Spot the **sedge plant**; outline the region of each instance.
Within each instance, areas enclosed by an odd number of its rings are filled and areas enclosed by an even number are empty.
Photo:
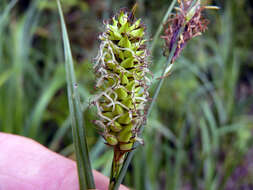
[[[109,21],[105,21],[105,30],[99,37],[101,43],[94,68],[97,79],[96,88],[98,91],[92,102],[96,106],[98,119],[93,122],[100,128],[99,132],[105,140],[106,144],[112,147],[114,152],[109,187],[110,190],[117,189],[122,181],[137,145],[144,143],[140,137],[145,123],[157,98],[162,85],[166,77],[170,71],[176,59],[189,40],[201,34],[206,30],[207,20],[203,19],[201,14],[205,7],[202,7],[199,0],[178,0],[179,7],[176,14],[168,18],[166,23],[164,23],[165,31],[162,38],[165,39],[166,48],[165,55],[168,59],[160,78],[150,104],[148,107],[149,94],[148,89],[151,84],[149,66],[150,60],[145,37],[145,28],[141,20],[136,20],[134,14],[135,8],[130,12],[126,10],[121,10]],[[73,70],[73,65],[70,47],[59,1],[57,1],[60,14],[63,34],[63,39],[65,52],[69,102],[71,112],[73,136],[77,159],[80,189],[94,189],[95,187],[91,170],[87,144],[83,127],[83,119],[81,115],[80,101],[76,88],[77,87]]]
[[[165,76],[169,74],[172,68],[174,77],[168,81],[163,76],[165,83],[157,100],[153,97],[152,101],[157,104],[152,111],[152,116],[148,118],[148,127],[145,127],[145,147],[140,148],[132,164],[131,170],[125,178],[124,183],[137,189],[158,189],[162,187],[166,189],[182,189],[190,187],[194,189],[224,189],[241,185],[246,188],[247,179],[251,185],[251,180],[245,175],[244,179],[237,178],[237,171],[247,171],[249,162],[244,159],[245,154],[253,154],[246,148],[251,145],[248,140],[252,123],[247,123],[251,116],[248,112],[250,103],[253,99],[244,90],[250,87],[244,82],[250,78],[248,74],[250,62],[247,58],[250,52],[250,18],[245,10],[253,10],[248,5],[248,1],[218,1],[217,5],[224,5],[224,13],[220,18],[222,22],[214,25],[215,39],[211,36],[196,40],[185,56],[174,56],[173,68],[167,66]],[[68,132],[68,128],[73,120],[71,115],[67,119],[66,94],[62,92],[66,82],[64,68],[62,62],[62,54],[59,47],[59,36],[55,30],[59,27],[55,13],[56,7],[42,9],[38,1],[32,1],[29,7],[15,0],[10,1],[4,0],[0,6],[0,28],[1,32],[0,49],[1,64],[0,85],[1,112],[0,125],[1,131],[17,133],[34,138],[45,145],[51,141],[52,149],[59,151],[66,156],[73,153],[74,145]],[[92,147],[90,153],[93,167],[100,170],[105,175],[109,174],[112,150],[104,153],[106,148],[101,139],[94,135],[92,129],[88,129],[89,143]],[[174,25],[175,21],[168,10],[158,29],[153,35],[150,48],[150,54],[156,56],[162,51],[157,42],[164,24],[167,32],[162,35],[167,42],[166,56],[172,55],[173,49],[170,50],[171,38],[176,31]],[[156,21],[167,2],[163,1],[145,1],[141,10],[150,16],[146,20],[156,27]],[[78,4],[72,2],[71,8],[75,4],[73,12],[83,15],[82,24],[78,23],[78,28],[90,28],[89,24],[96,29],[98,20],[94,15],[96,11],[101,13],[101,9],[89,9],[80,13]],[[81,76],[86,85],[90,80],[90,73],[85,68],[90,64],[75,64],[77,82]],[[76,85],[72,82],[68,83],[73,90],[71,96],[75,100],[76,88],[81,96],[81,102],[85,103],[89,96],[85,93],[90,86]],[[125,153],[125,160],[116,180],[115,188],[124,175],[127,165],[136,149]],[[164,67],[162,56],[157,56],[153,63],[157,68]],[[113,1],[113,8],[125,5],[127,1]],[[78,49],[87,58],[87,52],[73,44],[74,56]],[[187,38],[182,35],[181,41],[175,44],[181,47],[187,42]],[[153,81],[153,88],[149,90],[153,96],[156,85],[162,78]],[[76,36],[75,27],[71,27],[71,41]],[[69,9],[68,2],[62,0],[66,14]],[[177,0],[166,1],[172,2],[168,9],[172,10]],[[82,39],[89,35],[84,31],[79,34]],[[108,9],[103,9],[104,17],[109,17]],[[182,8],[178,4],[176,10],[183,13]],[[46,4],[52,5],[56,2],[42,1]],[[165,117],[173,113],[173,120]],[[194,63],[187,59],[194,56]],[[82,182],[79,189],[86,189]],[[220,160],[220,155],[225,155],[224,159]],[[85,182],[80,173],[80,181]],[[71,20],[71,25],[77,20]],[[85,112],[84,117],[90,117]],[[173,140],[168,134],[173,134]],[[85,127],[80,123],[79,128]],[[53,133],[55,138],[50,140]],[[54,62],[59,59],[60,64]],[[87,122],[86,128],[91,124]],[[78,163],[81,159],[76,157]],[[157,50],[155,55],[152,50]],[[168,21],[168,17],[173,20]],[[96,139],[97,143],[93,145]]]
[[[168,18],[167,22],[164,25],[165,30],[163,38],[165,39],[166,49],[168,53],[168,59],[160,78],[150,104],[147,109],[146,116],[147,117],[149,116],[157,98],[164,80],[169,73],[176,59],[189,40],[201,34],[206,30],[208,21],[202,17],[202,11],[206,8],[217,8],[212,6],[207,7],[201,6],[200,1],[188,0],[181,0],[183,1],[178,0],[179,6],[177,14],[173,16]],[[121,183],[126,173],[128,165],[129,165],[134,153],[134,149],[140,144],[137,140],[133,146],[131,151],[128,152],[125,159],[120,171],[116,177],[117,178],[111,176],[111,181],[114,182],[110,184],[110,189],[117,189]],[[139,134],[141,135],[144,125],[140,125],[138,128]],[[165,16],[166,18],[169,14],[167,12]],[[169,7],[168,11],[172,10]],[[160,29],[158,28],[158,34]],[[175,2],[173,0],[172,4]]]

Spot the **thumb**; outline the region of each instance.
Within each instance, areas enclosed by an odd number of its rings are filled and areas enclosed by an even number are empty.
[[[71,190],[79,190],[77,170],[75,162],[49,150],[35,141],[24,137],[2,133],[0,133],[0,190]],[[93,171],[96,187],[99,190],[106,190],[109,183],[109,179],[97,171]],[[129,189],[121,185],[120,189],[123,190]]]

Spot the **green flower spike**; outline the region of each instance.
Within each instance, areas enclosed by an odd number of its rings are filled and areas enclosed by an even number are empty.
[[[96,88],[100,91],[95,97],[93,102],[96,106],[99,119],[95,123],[102,129],[101,133],[108,145],[114,147],[114,157],[112,174],[114,179],[117,176],[124,158],[125,153],[131,151],[134,141],[142,141],[137,135],[139,127],[145,120],[145,104],[147,103],[149,95],[147,90],[150,82],[149,78],[146,76],[150,73],[148,67],[148,59],[149,55],[145,44],[146,40],[144,39],[145,29],[140,20],[134,20],[133,14],[122,10],[116,16],[112,18],[111,22],[105,23],[105,32],[99,36],[101,43],[98,55],[94,67],[95,73],[98,78]]]

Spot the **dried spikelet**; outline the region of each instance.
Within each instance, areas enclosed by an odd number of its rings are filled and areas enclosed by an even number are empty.
[[[207,28],[208,20],[203,18],[202,16],[202,12],[206,7],[202,7],[200,3],[200,1],[197,1],[194,6],[190,7],[193,1],[191,0],[182,0],[178,1],[180,6],[181,7],[177,8],[178,12],[176,15],[172,15],[168,20],[164,27],[165,27],[164,36],[161,38],[165,39],[165,43],[168,51],[169,53],[171,51],[174,44],[177,43],[177,47],[173,57],[172,62],[173,63],[185,46],[189,40],[193,38],[202,34]],[[179,32],[180,28],[181,28],[184,27],[184,31],[182,33],[179,37],[179,39],[177,42],[177,36]]]
[[[147,90],[150,82],[147,76],[149,72],[148,65],[148,52],[146,48],[144,36],[145,29],[140,20],[134,20],[132,13],[121,10],[117,15],[112,18],[110,22],[105,22],[105,31],[98,37],[101,41],[100,47],[94,68],[97,79],[96,87],[99,92],[95,97],[93,102],[96,106],[99,119],[94,122],[102,129],[101,133],[107,144],[114,147],[114,151],[119,152],[117,159],[120,159],[124,153],[130,151],[135,141],[140,140],[137,136],[139,126],[145,121],[145,105],[148,99],[149,95]]]

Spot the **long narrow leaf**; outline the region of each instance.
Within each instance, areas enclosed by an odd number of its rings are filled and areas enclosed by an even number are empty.
[[[50,83],[46,86],[45,87],[42,92],[41,95],[38,100],[36,105],[31,114],[31,120],[27,126],[25,130],[25,134],[32,138],[36,138],[40,130],[40,124],[42,120],[43,116],[43,114],[50,101],[53,97],[59,88],[63,86],[64,82],[63,78],[64,74],[63,69],[64,68],[60,67],[58,68],[57,68],[56,72]]]
[[[91,167],[88,150],[87,142],[85,134],[85,129],[83,123],[83,116],[81,108],[80,98],[77,89],[76,81],[74,71],[73,60],[69,41],[66,27],[62,10],[59,0],[57,0],[58,9],[59,11],[62,31],[62,35],[64,48],[65,60],[65,65],[67,82],[68,96],[69,107],[70,111],[72,126],[72,131],[75,150],[76,155],[79,179],[80,190],[91,189],[95,189],[95,186]]]

